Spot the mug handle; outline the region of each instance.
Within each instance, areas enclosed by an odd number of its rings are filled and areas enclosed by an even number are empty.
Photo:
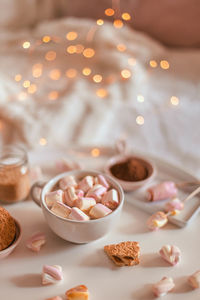
[[[30,196],[35,203],[40,207],[41,207],[41,192],[43,188],[46,183],[47,182],[41,181],[37,181],[39,182],[35,182],[32,186],[30,190]]]

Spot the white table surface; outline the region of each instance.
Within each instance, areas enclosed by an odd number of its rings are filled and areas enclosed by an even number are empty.
[[[66,290],[80,284],[84,284],[88,287],[91,294],[91,300],[149,300],[154,299],[151,289],[151,285],[165,276],[170,276],[174,279],[175,285],[174,291],[164,297],[167,300],[189,300],[187,299],[195,300],[200,299],[200,290],[192,290],[187,283],[187,276],[193,273],[200,268],[199,260],[200,256],[200,245],[199,236],[200,220],[199,215],[192,221],[190,225],[180,229],[174,225],[168,224],[161,230],[157,232],[149,232],[145,224],[148,214],[136,208],[131,204],[126,202],[123,209],[120,222],[116,228],[106,236],[99,240],[88,244],[78,245],[67,242],[58,237],[51,231],[46,223],[40,208],[35,205],[31,200],[20,203],[11,205],[3,205],[20,222],[23,230],[21,242],[12,254],[8,257],[0,262],[0,299],[41,300],[58,295],[63,297]],[[128,267],[117,267],[108,258],[103,250],[104,245],[128,240],[133,241],[139,241],[141,249],[141,261],[138,266]],[[41,281],[41,272],[44,264],[57,264],[62,266],[64,273],[64,281],[58,285],[46,286],[42,286]],[[182,259],[180,263],[173,267],[166,262],[162,260],[158,253],[159,249],[166,244],[175,244],[181,249],[182,255]],[[45,232],[47,239],[47,243],[42,248],[39,253],[34,253],[26,248],[25,242],[29,236],[38,231]],[[44,160],[41,154],[40,159]]]

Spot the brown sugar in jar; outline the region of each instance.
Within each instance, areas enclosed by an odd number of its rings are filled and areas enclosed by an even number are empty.
[[[7,146],[0,150],[0,201],[7,203],[13,203],[25,200],[29,193],[30,188],[30,184],[28,164],[28,160],[27,155],[23,148],[15,146]]]

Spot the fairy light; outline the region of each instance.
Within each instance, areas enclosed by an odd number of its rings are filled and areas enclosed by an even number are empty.
[[[22,85],[23,85],[24,88],[26,88],[30,87],[30,81],[29,80],[25,80]]]
[[[75,78],[77,75],[77,70],[73,68],[71,68],[67,70],[65,74],[67,76],[65,77],[71,78]]]
[[[61,73],[59,69],[54,69],[50,71],[49,76],[52,80],[59,80],[59,79],[61,75]]]
[[[157,63],[155,60],[150,60],[149,64],[152,68],[156,68],[158,64]]]
[[[131,77],[131,73],[130,70],[126,69],[125,69],[121,71],[121,74],[122,78],[127,79]]]
[[[113,25],[115,28],[119,29],[123,27],[123,21],[119,19],[115,19],[117,20],[114,20]]]
[[[175,96],[172,96],[170,100],[172,105],[176,106],[179,105],[179,98]]]
[[[125,12],[122,14],[122,19],[126,21],[132,20],[131,19],[131,17],[129,13]]]
[[[46,43],[50,42],[51,38],[50,36],[46,35],[44,36],[43,36],[42,40],[45,44]]]
[[[35,78],[37,78],[41,77],[42,73],[43,65],[39,63],[34,65],[33,64],[32,71],[32,76]]]
[[[27,93],[25,92],[20,92],[18,95],[18,99],[19,101],[23,101],[27,99]]]
[[[144,102],[144,96],[140,94],[138,95],[137,96],[137,101],[141,103]]]
[[[131,57],[131,58],[128,59],[128,64],[131,66],[135,66],[136,64],[136,59]]]
[[[72,54],[76,53],[76,46],[72,45],[68,46],[66,51],[70,54]]]
[[[56,100],[58,98],[59,94],[57,91],[51,91],[48,95],[48,99],[51,100]]]
[[[30,94],[34,94],[37,90],[37,86],[35,84],[31,84],[28,89],[28,93]]]
[[[84,50],[84,46],[82,44],[78,44],[74,47],[76,47],[76,52],[77,54],[81,54]]]
[[[106,16],[113,16],[115,12],[114,11],[112,8],[107,8],[104,12]]]
[[[93,76],[93,81],[96,83],[100,83],[102,80],[102,76],[99,74],[97,74]]]
[[[160,66],[161,68],[167,70],[165,69],[169,69],[169,65],[170,66],[168,61],[167,60],[163,60],[161,61],[160,62]]]
[[[136,123],[139,125],[143,125],[144,123],[144,117],[140,115],[136,117]]]
[[[26,49],[30,48],[30,42],[29,41],[25,41],[22,45],[23,48]]]
[[[97,90],[96,91],[96,95],[101,98],[105,98],[108,94],[107,90],[102,88]]]
[[[84,49],[83,53],[84,57],[89,58],[93,57],[95,54],[95,53],[94,49],[90,48],[85,48],[87,49]]]
[[[126,46],[124,44],[118,44],[117,46],[117,50],[121,52],[127,51],[125,50],[127,49]]]
[[[21,81],[22,77],[21,74],[16,74],[15,77],[15,81],[17,82]]]
[[[98,157],[100,154],[100,150],[97,148],[95,148],[91,150],[91,155],[94,157]]]
[[[71,31],[72,32],[68,32],[66,35],[66,39],[70,41],[77,39],[78,35],[77,32]]]
[[[39,143],[41,146],[45,146],[47,144],[47,140],[44,138],[40,138]]]
[[[45,59],[48,61],[52,61],[56,59],[56,52],[54,51],[48,51],[45,55]]]
[[[83,75],[88,76],[91,74],[92,70],[89,68],[87,67],[83,69],[82,72]]]
[[[105,22],[101,19],[99,19],[96,21],[97,25],[102,26],[104,23]]]

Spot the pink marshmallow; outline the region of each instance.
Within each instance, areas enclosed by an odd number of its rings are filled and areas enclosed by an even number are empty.
[[[76,207],[72,207],[71,213],[69,215],[69,219],[80,221],[88,221],[90,218],[82,211],[78,208]]]
[[[168,222],[168,218],[167,218],[166,214],[160,211],[155,213],[147,220],[147,225],[150,230],[155,231],[162,227]]]
[[[95,202],[100,202],[102,198],[102,196],[106,193],[107,189],[103,186],[99,184],[94,185],[91,189],[90,189],[86,195],[86,197],[91,197],[95,199],[97,201]]]
[[[147,196],[149,201],[157,201],[166,199],[175,197],[177,193],[177,189],[174,182],[168,181],[161,183],[151,187],[147,190],[148,195]]]
[[[106,188],[107,190],[109,187],[109,185],[107,181],[103,175],[100,174],[96,176],[98,177],[94,178],[96,179],[96,184],[100,184]]]
[[[26,244],[27,248],[35,252],[39,252],[41,248],[46,242],[46,238],[45,234],[41,233],[37,233],[33,235],[27,240]]]
[[[163,277],[160,281],[156,283],[152,286],[152,290],[156,297],[164,296],[165,295],[174,288],[175,285],[172,278],[170,277]]]
[[[45,197],[45,201],[48,207],[52,207],[53,205],[56,201],[63,202],[64,198],[64,194],[62,190],[59,189],[59,190],[54,191],[46,193]]]
[[[77,190],[75,192],[78,198],[83,197],[84,197],[84,191],[79,189],[75,189]]]
[[[176,210],[180,211],[184,209],[184,203],[182,201],[177,198],[174,198],[172,199],[168,202],[165,204],[165,210],[166,212],[170,212]]]
[[[62,190],[66,190],[69,187],[77,187],[77,183],[74,177],[74,176],[69,175],[71,176],[66,176],[62,178],[59,182],[59,186]]]
[[[43,267],[42,278],[42,283],[43,285],[52,284],[56,283],[62,280],[63,278],[62,267],[57,265],[51,265],[53,266],[48,265],[44,265]]]
[[[110,190],[105,194],[101,200],[101,203],[109,208],[113,210],[114,209],[119,205],[118,193],[117,192],[115,189],[112,189]]]
[[[86,192],[93,187],[94,181],[94,180],[93,176],[85,176],[80,182],[79,181],[78,188],[84,191],[85,192]]]
[[[94,198],[80,197],[82,198],[78,198],[76,201],[76,206],[83,211],[86,211],[96,204],[96,202]]]
[[[65,191],[64,193],[65,197],[64,203],[71,207],[74,206],[75,206],[75,200],[79,199],[78,198],[78,195],[77,197],[76,191],[74,187],[68,187]]]
[[[94,206],[93,206],[89,212],[89,214],[92,218],[96,219],[101,218],[111,213],[113,211],[104,205],[100,203],[98,203]]]
[[[58,201],[56,202],[55,202],[51,209],[52,212],[58,216],[65,218],[69,218],[68,217],[71,211],[71,208],[63,203],[62,203]]]

